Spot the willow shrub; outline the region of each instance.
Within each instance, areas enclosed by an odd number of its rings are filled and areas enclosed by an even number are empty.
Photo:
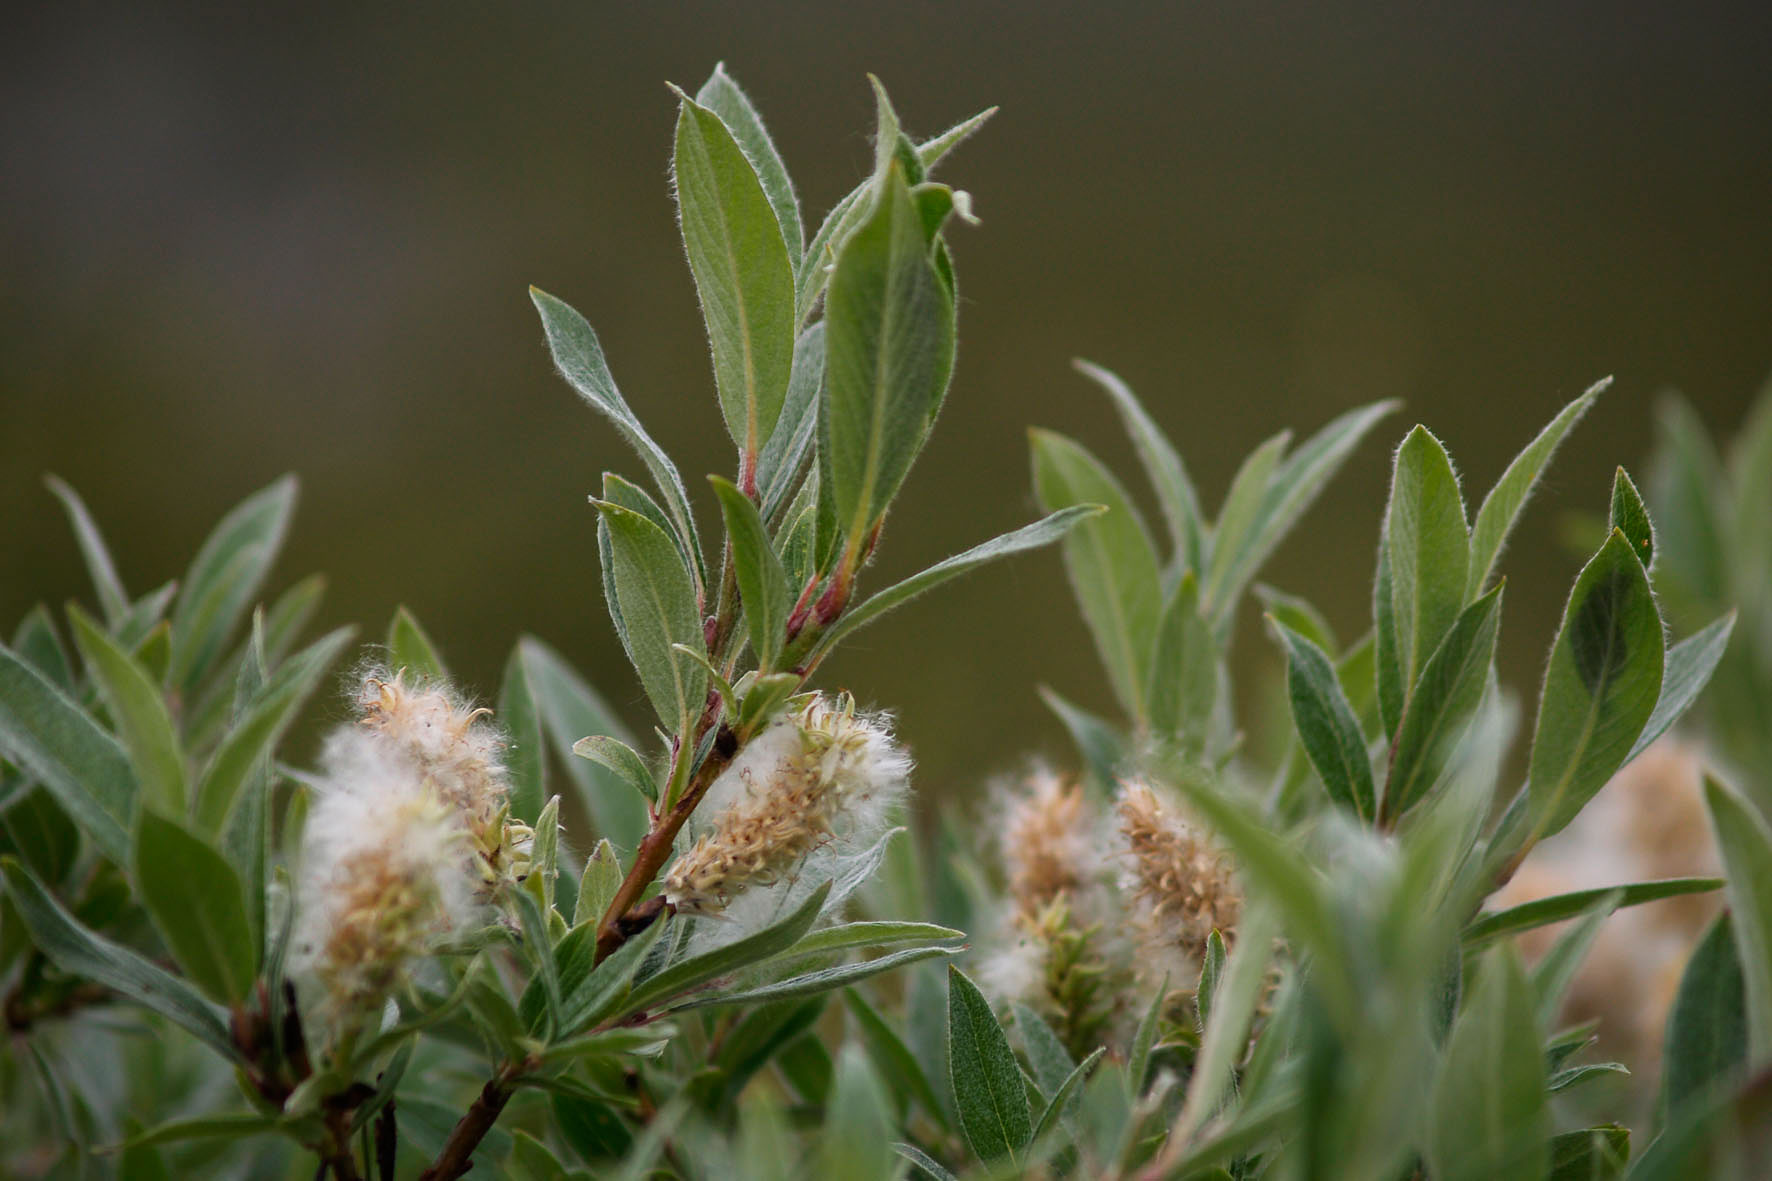
[[[1088,365],[1131,432],[1164,514],[1163,554],[1113,474],[1070,439],[1034,433],[1034,487],[1049,516],[882,589],[864,585],[889,510],[945,400],[955,356],[957,283],[946,234],[969,201],[930,174],[989,114],[922,142],[905,134],[881,88],[872,172],[810,234],[783,163],[744,93],[720,70],[678,109],[673,176],[684,244],[706,321],[718,410],[737,452],[732,477],[708,477],[722,536],[704,539],[681,474],[619,391],[592,327],[559,298],[531,291],[560,374],[638,453],[644,481],[607,473],[594,498],[606,606],[655,718],[651,737],[632,734],[560,653],[520,638],[489,710],[455,686],[428,635],[407,611],[344,672],[352,633],[302,638],[324,586],[316,576],[258,605],[295,507],[291,478],[251,496],[221,522],[177,583],[132,595],[77,494],[53,479],[94,579],[94,605],[30,612],[0,654],[0,974],[10,1038],[1,1074],[5,1169],[20,1176],[669,1176],[1601,1177],[1751,1170],[1772,1038],[1772,835],[1727,787],[1710,785],[1732,907],[1692,960],[1670,1026],[1659,1134],[1635,1159],[1622,1126],[1559,1127],[1552,1097],[1614,1067],[1581,1061],[1590,1033],[1546,1024],[1596,928],[1617,907],[1723,885],[1713,880],[1631,883],[1495,912],[1484,899],[1698,697],[1728,642],[1727,616],[1669,646],[1651,579],[1658,545],[1641,497],[1620,470],[1605,540],[1576,579],[1539,698],[1525,786],[1495,790],[1518,707],[1494,679],[1501,547],[1552,453],[1599,392],[1585,393],[1525,449],[1468,521],[1458,477],[1440,441],[1418,426],[1400,444],[1377,557],[1371,629],[1346,646],[1306,601],[1258,586],[1286,664],[1293,751],[1265,791],[1239,744],[1228,656],[1235,613],[1261,564],[1392,405],[1353,410],[1291,451],[1283,433],[1252,454],[1209,521],[1179,455],[1120,381]],[[955,812],[923,853],[901,835],[910,765],[889,720],[815,684],[822,659],[852,632],[947,578],[1062,537],[1073,587],[1125,716],[1098,719],[1047,693],[1079,747],[1087,780],[994,801],[1003,864],[984,864]],[[282,742],[306,707],[342,682],[345,700],[313,766],[286,762]],[[1574,919],[1546,959],[1527,971],[1507,935]],[[960,970],[965,938],[952,916],[999,950]],[[563,829],[560,790],[593,828]]]

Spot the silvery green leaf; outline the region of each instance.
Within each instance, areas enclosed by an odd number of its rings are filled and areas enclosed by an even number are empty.
[[[594,330],[582,316],[560,300],[532,287],[529,293],[542,319],[553,358],[562,377],[592,406],[609,418],[642,458],[666,502],[675,533],[687,542],[697,586],[706,586],[707,578],[704,560],[684,485],[675,465],[642,426],[624,400],[610,372]]]
[[[818,429],[818,403],[825,372],[825,330],[822,321],[805,328],[796,342],[788,388],[777,423],[759,457],[756,476],[759,508],[765,520],[773,524],[782,518],[783,507],[800,486]]]
[[[1202,586],[1202,599],[1208,616],[1216,621],[1227,617],[1240,584],[1239,572],[1246,567],[1242,554],[1253,545],[1274,474],[1291,439],[1290,430],[1282,430],[1267,439],[1243,460],[1232,480],[1213,530]]]
[[[1685,877],[1582,890],[1537,899],[1502,910],[1481,914],[1466,926],[1462,938],[1466,948],[1473,948],[1498,937],[1564,921],[1581,914],[1602,899],[1616,895],[1615,908],[1627,907],[1671,897],[1712,891],[1723,888],[1723,878]]]
[[[1151,663],[1147,702],[1153,731],[1179,737],[1190,750],[1201,750],[1218,691],[1218,653],[1208,625],[1200,613],[1197,583],[1193,570],[1184,573],[1165,607]]]
[[[420,683],[441,681],[447,678],[448,673],[431,639],[408,607],[401,605],[397,609],[390,623],[386,640],[389,664],[396,672],[404,671]]]
[[[31,874],[11,858],[0,858],[0,867],[13,903],[37,946],[61,971],[91,980],[169,1019],[232,1061],[239,1057],[222,1019],[221,1010],[204,1000],[190,985],[125,946],[113,942],[85,927],[42,887]]]
[[[810,971],[754,987],[731,992],[712,992],[696,996],[672,1008],[672,1012],[706,1007],[771,1003],[785,999],[822,993],[852,985],[864,979],[930,958],[957,954],[962,949],[957,947],[921,947],[904,949],[873,958]]]
[[[532,695],[520,647],[514,646],[505,664],[498,701],[498,721],[507,738],[504,759],[511,786],[509,795],[512,817],[532,825],[543,806],[546,756],[542,735],[541,719]]]
[[[622,868],[610,842],[606,838],[599,841],[592,853],[586,860],[580,883],[572,921],[574,927],[599,920],[617,893],[622,876]]]
[[[1121,486],[1096,458],[1070,439],[1052,432],[1033,430],[1030,434],[1035,491],[1047,512],[1085,504],[1103,505],[1107,512],[1081,522],[1065,537],[1065,567],[1116,694],[1128,715],[1142,723],[1149,717],[1146,696],[1152,658],[1151,638],[1157,634],[1163,611],[1162,585],[1156,553],[1144,525]]]
[[[1464,606],[1470,543],[1457,477],[1442,444],[1422,426],[1415,427],[1397,450],[1385,529],[1397,657],[1405,703],[1411,697],[1427,661]]]
[[[1121,732],[1100,717],[1083,710],[1048,687],[1040,686],[1038,691],[1042,699],[1064,725],[1071,736],[1090,774],[1104,793],[1112,794],[1128,752],[1128,740]]]
[[[234,1004],[245,998],[258,968],[258,942],[253,939],[240,877],[219,850],[177,822],[144,807],[138,823],[131,871],[143,905],[181,968],[213,1001]]]
[[[12,650],[24,664],[64,691],[72,691],[76,685],[70,663],[46,606],[39,602],[21,620],[12,640]]]
[[[599,734],[580,739],[572,747],[573,754],[601,765],[649,800],[656,802],[658,788],[651,771],[638,753],[618,739]]]
[[[1561,830],[1622,764],[1653,713],[1663,679],[1664,644],[1661,620],[1643,567],[1625,536],[1617,530],[1577,577],[1554,645],[1541,696],[1528,776],[1533,833],[1541,838]]]
[[[625,1002],[624,1011],[629,1012],[650,1008],[661,1002],[682,996],[712,981],[769,958],[792,946],[809,930],[817,919],[832,889],[827,881],[811,891],[795,910],[777,922],[749,935],[678,962],[639,983]]]
[[[1624,468],[1620,466],[1616,470],[1609,515],[1609,526],[1624,533],[1646,570],[1654,570],[1654,528],[1640,494]]]
[[[696,661],[671,649],[674,643],[701,650],[705,639],[693,585],[678,547],[666,533],[644,515],[605,500],[595,503],[610,531],[612,567],[618,603],[627,630],[628,654],[661,721],[673,734],[687,735],[703,708],[707,685],[707,673]]]
[[[772,671],[784,641],[787,616],[792,604],[789,577],[775,550],[755,502],[734,484],[717,476],[710,476],[724,519],[751,644],[760,672]]]
[[[844,990],[844,1000],[876,1067],[904,1104],[913,1099],[938,1126],[947,1128],[947,1114],[936,1091],[920,1064],[890,1023],[870,1004],[860,991],[849,988]]]
[[[1493,949],[1480,965],[1474,990],[1455,1026],[1438,1073],[1425,1151],[1434,1177],[1446,1181],[1476,1181],[1499,1177],[1542,1178],[1548,1166],[1549,1115],[1545,1100],[1545,1068],[1530,989],[1513,947]]]
[[[1772,829],[1761,814],[1738,793],[1707,774],[1705,782],[1705,798],[1728,879],[1728,892],[1741,971],[1745,987],[1749,1068],[1760,1068],[1772,1062]]]
[[[174,651],[170,677],[173,686],[187,690],[193,688],[221,654],[223,645],[245,615],[280,549],[294,509],[298,484],[293,476],[284,476],[239,504],[224,517],[204,543],[182,581],[173,620]]]
[[[1461,612],[1425,665],[1405,712],[1397,738],[1385,789],[1383,811],[1388,818],[1400,817],[1439,785],[1481,704],[1493,663],[1504,584],[1500,583]]]
[[[1032,1137],[1032,1119],[1021,1072],[993,1011],[975,985],[957,967],[949,966],[949,1054],[953,1090],[964,1135],[976,1155],[986,1163],[1006,1159],[1012,1166],[1025,1151]]]
[[[95,589],[104,618],[110,628],[115,629],[129,612],[130,602],[111,555],[95,522],[83,501],[72,487],[53,475],[47,475],[44,483],[63,504]]]
[[[1689,958],[1667,1021],[1661,1099],[1663,1116],[1670,1115],[1690,1101],[1736,1081],[1745,1068],[1749,1038],[1745,986],[1734,928],[1735,917],[1726,911],[1716,917]]]
[[[708,331],[721,410],[729,432],[750,466],[776,424],[787,389],[797,328],[793,267],[782,225],[753,163],[719,115],[683,94],[676,132],[673,174],[683,236]]]
[[[1493,572],[1502,549],[1523,508],[1563,439],[1611,382],[1611,377],[1596,383],[1566,406],[1511,463],[1485,498],[1476,516],[1471,536],[1465,596],[1472,599],[1482,590]]]
[[[856,552],[885,512],[926,439],[947,390],[954,359],[955,307],[932,262],[932,235],[902,173],[893,166],[884,176],[868,214],[841,246],[826,301],[826,383],[820,403],[819,455],[839,527],[850,552]]]
[[[69,617],[77,646],[109,712],[147,800],[175,815],[185,809],[187,797],[184,755],[160,685],[100,625],[75,604],[69,604]]]
[[[1653,712],[1626,758],[1627,763],[1634,759],[1673,725],[1694,702],[1709,682],[1726,648],[1736,621],[1736,611],[1731,611],[1698,632],[1668,649],[1661,689]]]
[[[130,843],[128,834],[136,806],[137,784],[122,746],[59,688],[9,650],[0,647],[0,753],[45,786],[67,813],[114,863],[127,864]]]
[[[718,116],[751,163],[778,221],[793,266],[798,267],[802,255],[804,234],[797,199],[787,170],[754,105],[720,63],[695,96],[695,101]]]
[[[519,640],[519,652],[536,709],[549,742],[555,748],[599,834],[609,839],[619,849],[633,849],[646,831],[648,821],[644,802],[615,774],[594,763],[571,756],[576,740],[588,734],[609,735],[633,746],[633,738],[615,712],[554,650],[532,636]]]
[[[1201,561],[1207,530],[1196,493],[1184,461],[1124,381],[1106,369],[1079,359],[1072,366],[1102,387],[1111,398],[1157,496],[1181,568],[1202,574]]]
[[[1357,720],[1340,687],[1333,667],[1321,650],[1308,639],[1277,620],[1269,620],[1287,650],[1287,686],[1294,724],[1305,751],[1332,800],[1365,821],[1376,815],[1376,797],[1366,744]]]

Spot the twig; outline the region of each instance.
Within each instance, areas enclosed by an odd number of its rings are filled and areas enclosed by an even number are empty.
[[[433,1162],[420,1176],[420,1181],[454,1181],[472,1168],[472,1153],[496,1122],[515,1090],[515,1080],[523,1071],[522,1064],[506,1064],[500,1068],[486,1084],[472,1105],[456,1124],[444,1146]]]

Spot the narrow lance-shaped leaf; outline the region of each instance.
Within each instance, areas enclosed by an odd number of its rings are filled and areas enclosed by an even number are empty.
[[[1616,530],[1577,578],[1554,646],[1541,695],[1528,775],[1533,834],[1542,838],[1563,828],[1621,765],[1650,717],[1660,693],[1664,658],[1662,624],[1642,565],[1624,535]]]
[[[1427,661],[1465,604],[1464,592],[1469,554],[1469,539],[1457,478],[1443,446],[1424,427],[1416,426],[1398,449],[1386,522],[1396,649],[1406,702]]]
[[[1654,710],[1626,758],[1627,763],[1634,759],[1673,725],[1695,701],[1710,680],[1726,648],[1736,620],[1736,611],[1731,612],[1667,650],[1663,680]]]
[[[561,375],[586,402],[610,419],[643,460],[664,499],[676,532],[687,541],[698,587],[706,585],[707,576],[698,536],[681,476],[669,457],[649,435],[624,400],[610,372],[594,330],[580,314],[559,299],[532,287],[529,293],[542,318],[552,356]]]
[[[1026,1149],[1032,1134],[1032,1119],[1021,1072],[994,1013],[975,985],[959,969],[949,966],[949,1046],[952,1086],[965,1136],[977,1156],[986,1163],[1006,1159],[1013,1165]]]
[[[789,378],[797,326],[793,267],[781,224],[753,164],[719,115],[682,94],[673,170],[682,233],[708,330],[720,403],[728,430],[751,469],[779,414]]]
[[[572,747],[572,754],[598,764],[612,772],[621,780],[647,799],[656,801],[658,788],[652,773],[638,753],[619,740],[608,736],[595,735],[580,739]]]
[[[1291,439],[1291,431],[1282,430],[1267,439],[1244,459],[1233,478],[1213,530],[1206,572],[1203,577],[1202,597],[1208,617],[1216,621],[1227,619],[1234,602],[1242,553],[1252,544],[1259,525],[1263,505],[1268,498],[1272,478]]]
[[[498,721],[506,736],[505,763],[511,784],[510,803],[513,817],[532,824],[542,809],[544,797],[545,760],[540,717],[530,688],[520,646],[512,649],[505,665],[498,702]]]
[[[627,629],[628,654],[660,719],[676,734],[685,735],[702,711],[707,684],[705,670],[694,660],[671,649],[675,643],[701,650],[705,640],[691,580],[676,545],[659,527],[639,513],[602,500],[596,505],[610,531],[615,585],[621,612]]]
[[[1463,610],[1428,660],[1403,718],[1386,784],[1384,810],[1387,816],[1399,817],[1436,787],[1475,717],[1487,686],[1498,634],[1504,584],[1500,584]]]
[[[1689,1101],[1706,1095],[1718,1084],[1732,1083],[1744,1067],[1749,1036],[1745,985],[1731,914],[1725,911],[1715,919],[1687,962],[1667,1023],[1661,1103],[1664,1117]]]
[[[124,749],[59,688],[9,650],[0,647],[0,753],[44,785],[62,807],[114,863],[127,863],[129,847],[128,826],[132,823],[138,788]]]
[[[181,968],[213,1001],[232,1004],[245,998],[257,969],[257,944],[252,938],[240,878],[219,851],[178,824],[145,808],[139,822],[132,870],[141,900]]]
[[[820,653],[827,651],[842,639],[883,615],[934,587],[992,561],[1046,545],[1058,540],[1089,518],[1102,512],[1101,506],[1084,504],[1061,509],[1035,522],[981,544],[880,591],[843,615],[821,638],[814,651]]]
[[[1207,624],[1199,610],[1198,583],[1192,570],[1183,574],[1164,609],[1151,664],[1147,700],[1151,726],[1156,733],[1176,736],[1187,750],[1197,753],[1202,749],[1218,689],[1218,652]]]
[[[1293,717],[1303,747],[1331,797],[1337,804],[1367,821],[1376,814],[1375,791],[1365,741],[1356,718],[1341,689],[1329,659],[1310,640],[1270,617],[1270,622],[1288,652],[1287,686]]]
[[[1472,598],[1483,588],[1492,574],[1502,549],[1523,508],[1563,439],[1612,381],[1606,377],[1567,405],[1511,463],[1485,498],[1477,513],[1471,535],[1465,598]]]
[[[1708,775],[1705,782],[1705,797],[1728,878],[1728,892],[1745,994],[1749,1068],[1760,1068],[1772,1062],[1772,829],[1761,814],[1734,791]]]
[[[282,545],[295,505],[297,486],[294,476],[284,476],[231,510],[208,537],[182,581],[173,620],[174,650],[171,674],[172,684],[189,690],[221,655],[224,644],[248,609]]]
[[[931,232],[896,163],[881,180],[868,216],[842,246],[830,284],[825,317],[827,362],[825,391],[820,403],[820,454],[847,554],[855,555],[887,508],[924,443],[948,387],[954,359],[955,311],[953,300],[931,260]]]
[[[403,671],[413,680],[421,682],[439,681],[447,677],[447,671],[431,639],[408,607],[401,605],[397,609],[390,623],[386,641],[389,664],[396,672]]]
[[[598,835],[609,838],[618,849],[632,849],[647,829],[646,805],[619,777],[599,765],[572,756],[572,747],[580,737],[591,734],[610,735],[632,745],[633,738],[614,711],[554,650],[534,637],[523,637],[518,646],[532,696],[548,742],[555,748],[593,821]]]
[[[1616,895],[1615,908],[1627,907],[1677,896],[1714,891],[1723,887],[1723,878],[1691,877],[1632,883],[1624,886],[1594,888],[1541,898],[1509,908],[1480,915],[1465,928],[1463,940],[1466,947],[1473,947],[1492,939],[1564,921],[1586,911],[1603,898]]]
[[[1160,572],[1154,547],[1128,496],[1102,463],[1075,442],[1053,432],[1030,431],[1035,491],[1042,505],[1048,512],[1083,503],[1105,506],[1103,515],[1084,522],[1067,536],[1064,548],[1067,573],[1115,691],[1125,711],[1140,722],[1147,717],[1146,689],[1152,656],[1150,640],[1157,632],[1163,607]]]
[[[1529,988],[1513,948],[1504,946],[1489,954],[1481,966],[1473,994],[1456,1024],[1436,1081],[1426,1152],[1434,1178],[1455,1181],[1508,1177],[1542,1177],[1548,1164],[1544,1061]]]
[[[803,252],[804,233],[797,199],[787,170],[754,105],[721,63],[695,96],[696,102],[715,113],[727,128],[752,165],[779,223],[792,265],[797,268]]]
[[[1616,471],[1610,507],[1610,527],[1621,531],[1630,542],[1646,570],[1653,569],[1654,549],[1654,530],[1648,513],[1640,494],[1624,468],[1620,466]]]
[[[792,593],[789,580],[755,503],[740,488],[717,476],[710,476],[725,522],[752,648],[762,672],[772,671],[785,637],[785,626]]]
[[[69,616],[76,643],[108,709],[147,799],[171,813],[181,813],[186,806],[186,777],[183,754],[168,707],[157,683],[103,628],[76,605],[70,603]]]
[[[825,372],[825,330],[822,321],[804,329],[796,343],[788,388],[777,424],[759,456],[756,475],[759,508],[766,522],[782,521],[789,495],[796,493],[818,430],[818,403]]]
[[[1080,359],[1072,361],[1075,369],[1101,386],[1113,402],[1157,496],[1182,568],[1200,573],[1206,528],[1196,493],[1184,461],[1124,381],[1106,369]]]
[[[104,618],[111,628],[115,628],[129,612],[130,601],[102,535],[83,501],[72,487],[53,475],[45,476],[45,484],[63,504],[95,589]]]

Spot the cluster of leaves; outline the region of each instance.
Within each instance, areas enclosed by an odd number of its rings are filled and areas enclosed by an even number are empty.
[[[1531,846],[1567,825],[1604,784],[1688,709],[1719,664],[1734,618],[1727,614],[1670,648],[1652,585],[1657,537],[1630,477],[1618,470],[1605,537],[1576,579],[1548,660],[1523,787],[1498,790],[1518,707],[1496,682],[1493,658],[1503,590],[1495,570],[1505,541],[1553,453],[1605,384],[1577,397],[1509,466],[1469,521],[1455,470],[1441,442],[1419,425],[1398,446],[1378,547],[1371,630],[1345,649],[1308,602],[1264,588],[1270,628],[1285,657],[1294,751],[1263,794],[1231,745],[1223,648],[1233,596],[1380,406],[1339,419],[1289,461],[1277,436],[1243,463],[1215,527],[1205,526],[1180,459],[1119,381],[1089,366],[1120,407],[1171,526],[1175,555],[1162,566],[1129,498],[1103,466],[1057,435],[1034,435],[1034,480],[1048,509],[1089,497],[1111,506],[1065,542],[1070,578],[1130,724],[1124,729],[1050,697],[1098,781],[1133,775],[1165,783],[1236,858],[1249,903],[1230,949],[1215,937],[1193,984],[1192,1022],[1176,1024],[1164,984],[1127,1040],[1107,1042],[1069,1077],[1058,1041],[1033,1012],[1012,1006],[1020,1053],[982,999],[957,985],[949,1035],[965,1145],[926,1140],[905,1149],[928,1177],[1020,1174],[1158,1178],[1349,1177],[1517,1178],[1755,1176],[1767,1167],[1765,1067],[1772,1063],[1772,831],[1739,795],[1712,778],[1704,791],[1727,869],[1729,906],[1688,966],[1669,1022],[1654,1141],[1635,1157],[1623,1125],[1560,1127],[1556,1096],[1624,1066],[1579,1060],[1594,1027],[1557,1028],[1562,998],[1601,925],[1617,908],[1725,886],[1718,878],[1632,882],[1485,910]],[[1553,923],[1567,924],[1548,952],[1528,970],[1510,936]],[[963,884],[973,923],[990,906],[989,891]],[[978,1073],[996,1082],[960,1093],[960,1080]]]
[[[885,859],[892,833],[764,922],[727,940],[691,940],[698,919],[676,918],[655,884],[703,794],[752,738],[806,698],[806,679],[839,640],[922,592],[991,560],[1054,541],[1097,508],[1068,508],[864,598],[856,593],[892,502],[943,404],[955,357],[956,276],[942,228],[968,201],[927,175],[989,112],[922,143],[907,137],[879,84],[875,166],[807,241],[792,184],[750,100],[719,68],[694,97],[680,92],[673,178],[684,242],[707,326],[719,407],[737,449],[736,479],[709,477],[724,527],[716,567],[704,547],[682,478],[618,391],[591,326],[557,298],[532,292],[560,373],[641,454],[652,490],[609,473],[594,502],[608,611],[659,722],[655,758],[563,658],[533,637],[514,647],[496,705],[506,744],[510,818],[534,833],[522,882],[500,884],[485,929],[457,932],[364,1036],[320,1037],[312,1004],[288,980],[301,836],[315,777],[280,760],[278,748],[301,708],[351,641],[348,629],[293,650],[323,586],[310,578],[262,610],[252,607],[288,526],[296,486],[286,478],[245,502],[220,524],[181,582],[132,600],[83,503],[56,481],[93,577],[101,616],[68,608],[79,661],[70,660],[47,610],[33,610],[0,656],[1,976],[9,1028],[27,1049],[0,1071],[21,1172],[287,1171],[299,1144],[341,1181],[367,1174],[454,1178],[478,1162],[546,1178],[619,1159],[639,1171],[660,1155],[729,1154],[736,1099],[756,1073],[776,1061],[814,1109],[872,1110],[877,1079],[809,1033],[837,989],[864,1031],[897,1044],[856,983],[901,965],[955,952],[960,931],[912,921],[841,922],[841,906]],[[426,631],[402,608],[386,633],[386,663],[416,683],[443,684],[448,672]],[[582,866],[560,838],[561,797],[549,794],[551,747],[596,835]],[[186,1041],[131,1038],[168,1022],[227,1065],[239,1085],[233,1102]],[[438,1080],[478,1078],[479,1097],[452,1107]],[[131,1068],[97,1084],[78,1064],[124,1057]],[[46,1112],[57,1136],[24,1130]]]

